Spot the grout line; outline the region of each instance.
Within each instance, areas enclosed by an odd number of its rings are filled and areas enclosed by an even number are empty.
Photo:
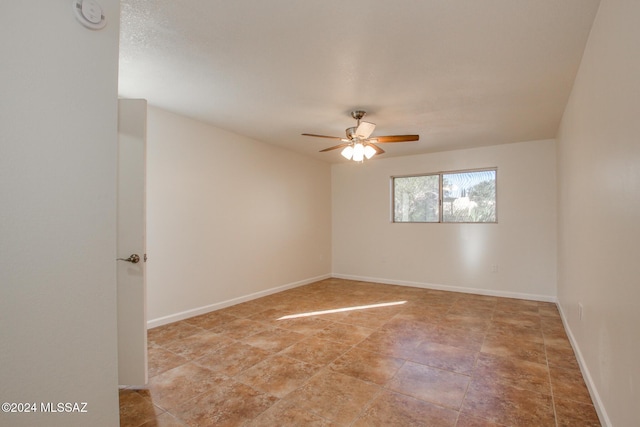
[[[549,363],[549,359],[548,355],[544,329],[541,323],[541,331],[543,339],[543,345],[545,353],[545,362],[547,369],[549,384],[552,402],[552,406],[555,424],[556,427],[558,427],[559,423],[558,416],[556,408],[556,401],[553,384],[551,378],[551,369]]]
[[[370,400],[363,405],[359,413],[353,418],[349,424],[349,426],[353,426],[353,424],[361,418],[361,417],[372,405],[385,390],[386,389],[382,386],[378,385],[379,389],[373,396]]]

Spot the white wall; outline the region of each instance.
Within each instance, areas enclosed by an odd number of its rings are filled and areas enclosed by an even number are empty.
[[[558,140],[559,214],[559,237],[558,258],[559,272],[558,295],[561,307],[598,403],[607,425],[630,426],[639,424],[638,406],[640,399],[640,274],[640,129],[640,28],[640,3],[636,0],[602,0],[561,125]],[[582,321],[578,315],[578,302],[584,306]]]
[[[373,160],[364,164],[344,163],[333,166],[333,271],[335,275],[395,283],[546,300],[554,300],[556,293],[556,211],[555,144],[553,139],[412,156]],[[400,224],[391,222],[390,176],[478,168],[497,167],[498,224]],[[490,272],[493,264],[498,266],[498,273]]]
[[[329,164],[309,158],[228,132],[203,123],[150,106],[148,118],[148,149],[147,244],[149,259],[147,266],[148,300],[148,318],[153,326],[223,306],[239,298],[255,296],[282,287],[293,286],[329,276],[331,272],[331,173]]]
[[[76,22],[70,1],[60,1],[15,2],[3,1],[0,7],[0,95],[0,402],[35,402],[40,412],[40,402],[87,402],[87,413],[22,414],[0,413],[0,426],[113,426],[118,424],[115,263],[117,111],[117,73],[119,29],[119,1],[100,0],[109,22],[103,31],[89,31]]]

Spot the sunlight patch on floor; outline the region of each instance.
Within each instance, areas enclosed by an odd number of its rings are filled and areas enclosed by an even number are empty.
[[[391,302],[375,304],[341,308],[326,310],[310,312],[288,315],[281,317],[276,320],[284,320],[305,317],[328,314],[351,311],[360,310],[364,310],[368,309],[392,306],[405,304],[408,301],[397,301],[395,302]]]

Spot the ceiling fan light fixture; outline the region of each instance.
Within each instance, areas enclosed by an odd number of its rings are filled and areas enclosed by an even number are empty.
[[[376,150],[371,146],[370,145],[366,145],[364,148],[364,157],[365,155],[366,159],[370,159],[376,154]]]
[[[364,158],[364,154],[365,150],[363,144],[359,142],[354,145],[353,150],[353,161],[360,162],[362,162]]]
[[[351,159],[353,156],[354,149],[352,145],[349,145],[342,150],[341,155],[347,159],[347,160],[351,160]]]

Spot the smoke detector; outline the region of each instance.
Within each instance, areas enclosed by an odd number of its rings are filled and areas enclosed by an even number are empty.
[[[100,30],[106,26],[106,20],[101,7],[96,0],[73,0],[72,5],[77,20],[84,26],[92,30]]]

